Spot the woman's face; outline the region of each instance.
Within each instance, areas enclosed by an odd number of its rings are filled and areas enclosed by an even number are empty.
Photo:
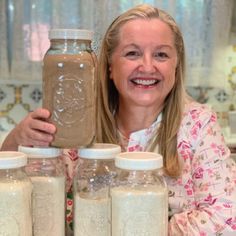
[[[121,27],[119,35],[119,44],[112,55],[110,67],[110,79],[112,79],[119,93],[120,98],[119,103],[125,105],[134,106],[157,107],[161,108],[166,97],[172,89],[175,82],[175,74],[177,63],[177,53],[174,44],[174,36],[169,26],[158,19],[144,20],[146,19],[135,19],[126,23]]]

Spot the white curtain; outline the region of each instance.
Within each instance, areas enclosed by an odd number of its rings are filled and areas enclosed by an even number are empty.
[[[49,46],[47,35],[50,28],[84,28],[91,29],[95,32],[95,36],[93,46],[96,52],[99,52],[99,48],[102,37],[106,29],[113,19],[120,13],[138,4],[146,2],[161,8],[170,13],[176,20],[184,35],[187,55],[187,85],[202,86],[214,86],[216,80],[223,75],[224,71],[222,67],[224,60],[222,52],[227,44],[229,35],[231,18],[234,0],[151,0],[147,1],[133,0],[0,0],[0,79],[29,80],[41,80],[41,65],[43,56]]]

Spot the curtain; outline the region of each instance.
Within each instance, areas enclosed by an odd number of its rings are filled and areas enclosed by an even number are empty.
[[[49,28],[84,28],[94,30],[93,49],[98,53],[102,37],[106,29],[113,19],[122,12],[138,4],[145,3],[149,3],[165,10],[173,16],[182,30],[185,41],[187,56],[187,85],[202,86],[212,86],[219,76],[223,76],[224,71],[222,67],[223,60],[222,53],[228,42],[233,5],[233,0],[151,0],[147,1],[133,0],[0,0],[0,79],[15,80],[41,80],[41,69],[43,56],[49,47],[48,32]]]

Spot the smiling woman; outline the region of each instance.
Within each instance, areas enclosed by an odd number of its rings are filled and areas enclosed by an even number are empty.
[[[194,235],[220,233],[234,233],[234,222],[230,221],[234,210],[236,191],[235,181],[236,165],[230,157],[230,152],[225,143],[215,114],[206,106],[197,103],[187,96],[184,89],[184,76],[185,60],[184,45],[182,35],[174,20],[162,10],[143,5],[133,8],[116,18],[108,29],[103,40],[99,59],[98,104],[98,110],[97,137],[98,141],[119,143],[124,151],[149,151],[162,153],[164,160],[164,175],[170,192],[169,203],[170,212],[169,235]],[[232,203],[230,210],[225,208],[224,201]],[[149,86],[155,80],[160,81],[156,84]],[[215,209],[221,209],[223,213],[217,213]],[[225,179],[229,179],[230,184],[225,184]],[[220,176],[216,180],[214,176]]]
[[[150,119],[154,119],[163,107],[161,106],[156,106],[158,100],[159,105],[163,104],[165,98],[172,88],[175,82],[175,74],[177,63],[177,54],[174,42],[174,37],[169,26],[158,19],[150,19],[149,21],[141,19],[135,19],[128,22],[121,27],[119,35],[119,44],[115,49],[111,57],[110,72],[110,78],[113,82],[119,93],[120,104],[125,102],[126,106],[133,106],[134,109],[138,109],[142,106],[146,106],[145,113],[151,113]],[[122,126],[118,128],[122,133]],[[160,107],[157,111],[155,107]],[[152,114],[155,109],[156,114]]]
[[[143,4],[134,7],[118,16],[108,28],[102,41],[99,56],[97,87],[96,141],[103,143],[113,143],[118,144],[122,147],[122,151],[147,151],[159,153],[163,156],[163,169],[162,173],[170,191],[169,202],[169,236],[190,235],[196,236],[203,235],[223,234],[227,235],[236,233],[236,165],[230,157],[230,152],[225,142],[215,113],[207,106],[198,103],[187,95],[184,87],[185,71],[185,58],[184,41],[180,29],[173,18],[165,11],[147,4]],[[26,116],[8,136],[2,146],[2,150],[16,149],[18,145],[51,145],[56,132],[55,126],[45,121],[51,114],[48,110],[39,108]],[[72,190],[71,185],[78,162],[77,149],[69,150],[65,149],[64,161],[68,167],[68,197],[71,196]],[[67,221],[71,226],[71,217],[67,217]],[[68,202],[68,212],[72,201]],[[142,232],[138,231],[136,236],[140,236]],[[137,205],[137,216],[140,210]]]

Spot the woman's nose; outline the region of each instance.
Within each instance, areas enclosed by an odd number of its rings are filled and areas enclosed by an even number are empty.
[[[152,56],[150,55],[144,55],[140,61],[140,63],[139,70],[143,72],[150,73],[155,72],[156,70],[156,62]]]

